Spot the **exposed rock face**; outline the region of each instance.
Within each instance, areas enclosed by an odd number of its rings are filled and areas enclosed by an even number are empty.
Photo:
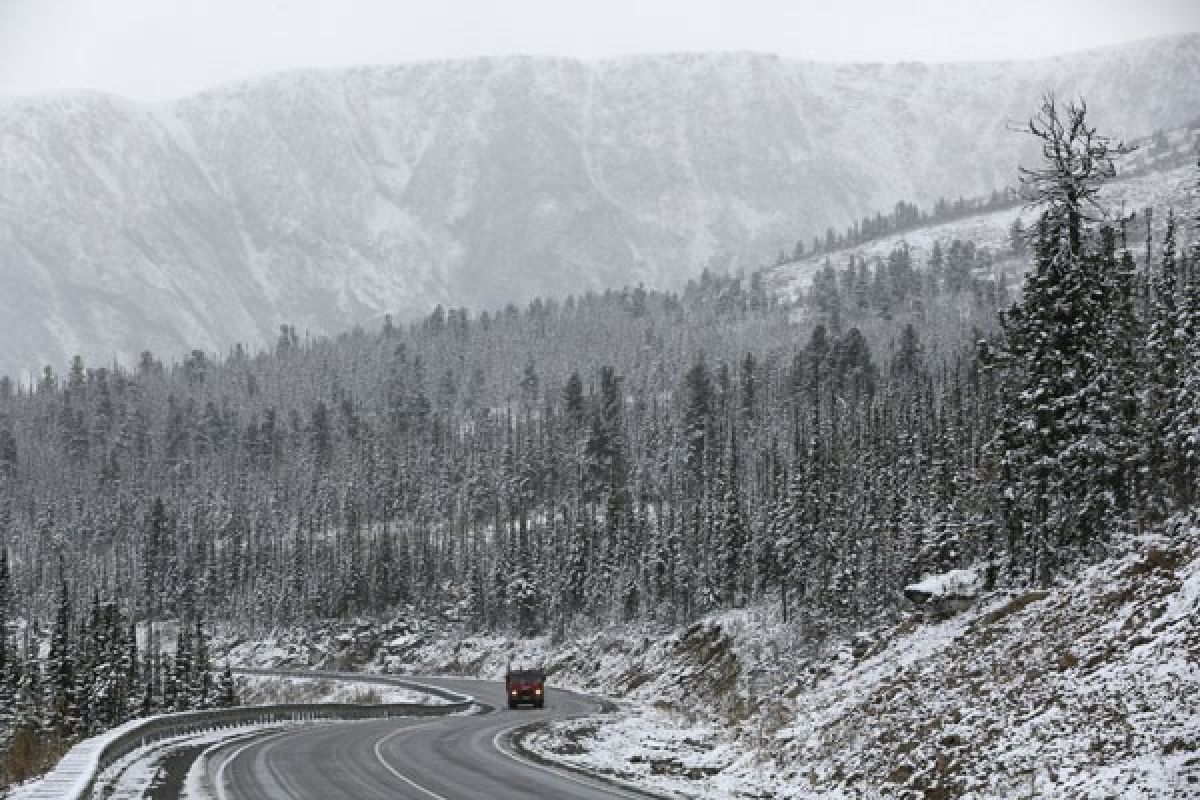
[[[781,249],[905,199],[923,203],[1009,184],[1029,142],[1011,130],[1034,110],[1044,88],[1086,96],[1102,129],[1131,136],[1185,123],[1200,105],[1200,38],[1193,35],[1033,62],[953,65],[821,65],[750,54],[643,57],[591,63],[560,59],[508,58],[282,74],[151,107],[99,94],[54,95],[0,102],[0,373],[64,365],[77,352],[90,364],[132,360],[145,348],[172,359],[193,348],[222,352],[239,340],[253,346],[271,342],[280,322],[319,333],[425,312],[437,303],[478,307],[627,284],[676,285],[705,268],[757,267]]]

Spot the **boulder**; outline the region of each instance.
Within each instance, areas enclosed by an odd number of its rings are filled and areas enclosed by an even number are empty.
[[[905,597],[918,608],[939,617],[947,617],[960,612],[973,605],[984,585],[984,567],[977,567],[968,569],[960,569],[925,577],[920,581],[906,586],[903,590]]]

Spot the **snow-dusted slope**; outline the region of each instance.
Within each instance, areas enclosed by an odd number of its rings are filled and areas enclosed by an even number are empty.
[[[813,630],[781,624],[772,607],[726,612],[664,637],[617,629],[556,646],[544,640],[463,639],[431,663],[494,676],[505,661],[547,664],[553,685],[582,686],[619,699],[618,713],[569,722],[538,733],[527,743],[547,758],[606,773],[679,796],[724,800],[757,796],[806,800],[875,797],[987,799],[1040,797],[1178,800],[1200,796],[1200,530],[1193,519],[1179,518],[1154,535],[1116,543],[1111,558],[1046,591],[1014,590],[984,594],[973,608],[945,620],[916,615],[811,656]]]
[[[765,284],[776,293],[789,300],[795,300],[811,286],[813,279],[824,267],[827,261],[837,270],[843,270],[852,258],[872,263],[877,259],[884,259],[899,246],[907,245],[918,267],[925,267],[936,241],[945,249],[954,239],[973,243],[992,252],[994,269],[1018,275],[1028,266],[1027,259],[1014,258],[1011,249],[1011,227],[1019,219],[1024,229],[1036,225],[1037,210],[1015,205],[1014,207],[981,213],[885,236],[826,254],[812,255],[777,265],[764,273]],[[1145,208],[1158,209],[1152,221],[1158,237],[1165,224],[1167,209],[1173,209],[1181,226],[1189,226],[1196,210],[1198,173],[1195,164],[1146,173],[1115,181],[1103,187],[1098,201],[1103,211],[1115,222],[1123,214],[1142,213]],[[1187,228],[1188,233],[1179,236],[1183,242],[1200,235]],[[1141,222],[1132,225],[1134,236],[1142,236]]]
[[[1190,35],[1033,62],[954,65],[822,65],[751,54],[654,56],[595,62],[517,57],[285,74],[216,89],[169,104],[147,107],[99,94],[52,95],[0,102],[0,372],[63,364],[77,351],[90,363],[133,358],[146,347],[171,358],[192,347],[221,352],[236,341],[263,344],[283,321],[319,332],[428,310],[434,303],[479,306],[642,281],[666,287],[707,267],[757,266],[779,248],[908,198],[926,205],[940,195],[974,194],[1009,183],[1029,144],[1011,128],[1029,116],[1044,88],[1086,95],[1102,129],[1131,136],[1189,122],[1200,105],[1200,37]]]
[[[224,653],[235,664],[296,668],[329,666],[355,654],[372,668],[416,675],[459,674],[500,681],[507,666],[544,666],[550,674],[548,698],[560,687],[596,692],[616,701],[615,712],[566,722],[536,732],[525,744],[546,758],[609,774],[679,796],[723,800],[753,797],[805,800],[877,797],[982,799],[1043,797],[1178,800],[1200,796],[1200,512],[1193,511],[1136,537],[1114,537],[1105,560],[1063,575],[1051,588],[984,588],[973,580],[974,603],[954,614],[913,606],[869,631],[846,635],[817,617],[783,623],[776,601],[712,614],[675,631],[650,623],[606,627],[574,637],[513,638],[497,634],[471,634],[458,623],[415,618],[410,610],[388,624],[355,624],[355,637],[332,627],[274,632],[268,640],[252,641],[234,632],[236,645]],[[922,581],[927,588],[966,577],[967,569]]]

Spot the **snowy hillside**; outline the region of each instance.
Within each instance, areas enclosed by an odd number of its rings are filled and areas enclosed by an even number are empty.
[[[913,614],[897,625],[830,648],[824,657],[808,658],[777,637],[782,630],[766,621],[751,626],[729,615],[636,654],[618,671],[607,665],[593,678],[584,670],[567,673],[585,684],[621,693],[629,702],[611,721],[587,720],[533,740],[551,758],[601,769],[690,796],[710,798],[764,797],[795,798],[885,796],[940,798],[1110,797],[1135,798],[1187,798],[1200,794],[1200,626],[1200,567],[1197,530],[1181,523],[1167,538],[1152,537],[1051,591],[1000,592],[982,597],[976,608],[944,621]],[[583,659],[569,653],[562,659],[569,670]]]
[[[1101,130],[1132,136],[1189,123],[1200,105],[1200,37],[1189,35],[1032,62],[946,65],[812,64],[753,54],[654,56],[595,62],[520,57],[280,74],[150,108],[99,94],[64,94],[3,101],[0,111],[0,373],[64,366],[78,352],[91,365],[134,360],[146,348],[171,361],[194,348],[223,353],[237,341],[253,346],[273,341],[281,322],[318,333],[379,322],[384,313],[425,314],[435,303],[478,307],[627,284],[676,285],[702,268],[755,268],[780,248],[906,199],[927,205],[939,196],[980,193],[1012,182],[1015,162],[1029,155],[1028,142],[1011,130],[1032,112],[1044,88],[1086,96]]]
[[[459,635],[434,625],[382,646],[373,665],[401,671],[469,674],[499,680],[506,664],[546,664],[553,685],[595,691],[619,699],[616,711],[536,733],[525,743],[543,756],[688,797],[728,800],[747,797],[818,798],[864,797],[981,798],[1067,797],[1186,798],[1200,792],[1200,527],[1182,517],[1155,534],[1121,544],[1119,553],[1048,590],[1003,590],[982,594],[968,610],[948,618],[916,608],[896,622],[845,640],[782,624],[772,606],[718,613],[668,635],[649,626],[617,627],[573,641]],[[264,651],[283,657],[288,648],[247,644],[233,652],[261,665]],[[294,658],[276,658],[277,665],[301,666]]]
[[[997,273],[1007,272],[1014,276],[1022,274],[1028,264],[1012,257],[1010,232],[1014,221],[1019,220],[1024,227],[1034,225],[1037,211],[1018,206],[966,217],[886,236],[827,254],[813,255],[776,266],[765,273],[765,282],[774,292],[788,299],[795,299],[811,285],[814,277],[828,261],[837,270],[843,269],[852,258],[869,262],[887,257],[896,247],[907,244],[916,263],[926,264],[935,242],[945,245],[957,239],[991,251]],[[1182,225],[1187,225],[1195,206],[1197,173],[1195,164],[1170,169],[1140,174],[1115,181],[1104,188],[1100,203],[1115,221],[1121,214],[1140,213],[1148,207],[1160,210],[1154,222],[1158,237],[1165,222],[1165,210],[1173,208]],[[1142,237],[1142,222],[1131,225],[1131,236]]]

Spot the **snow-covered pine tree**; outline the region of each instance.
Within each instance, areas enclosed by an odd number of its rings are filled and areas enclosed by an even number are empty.
[[[368,567],[369,572],[368,579],[373,606],[377,608],[388,608],[396,603],[398,594],[395,578],[396,565],[394,541],[392,534],[385,523],[373,546],[375,552]]]
[[[165,565],[167,554],[170,521],[161,497],[156,496],[142,530],[141,565],[140,583],[138,587],[140,608],[144,617],[154,619],[161,613],[165,584]]]
[[[677,526],[678,510],[673,502],[669,509],[660,504],[654,522],[652,561],[648,576],[648,584],[652,599],[649,605],[655,618],[674,624],[679,612],[679,588],[678,573],[681,567],[681,544]]]
[[[639,616],[645,593],[644,580],[645,560],[649,525],[644,493],[640,491],[636,494],[639,498],[630,517],[621,541],[621,563],[618,581],[618,599],[622,621],[627,622],[633,621]]]
[[[712,376],[702,356],[693,365],[685,375],[683,424],[686,452],[685,493],[691,500],[699,500],[699,492],[704,486],[709,446],[712,434],[715,393]]]
[[[130,622],[125,626],[123,636],[119,644],[120,652],[120,673],[122,677],[122,686],[121,690],[123,702],[118,722],[122,723],[136,716],[143,692],[142,680],[143,674],[139,658],[136,623]]]
[[[14,734],[20,722],[20,693],[24,679],[25,663],[14,639],[9,642],[6,666],[2,677],[3,685],[0,689],[0,699],[4,704],[0,709],[0,753],[2,753]]]
[[[173,660],[169,654],[163,653],[156,659],[156,684],[161,688],[159,694],[155,697],[157,710],[167,712],[182,710],[179,703],[186,702],[186,698],[181,700],[181,690],[176,675]]]
[[[95,735],[105,728],[104,709],[110,699],[112,689],[111,672],[103,659],[106,648],[105,633],[102,622],[102,613],[98,591],[94,590],[90,610],[78,630],[80,656],[76,664],[76,681],[75,694],[79,701],[80,729],[85,736]]]
[[[837,493],[831,471],[834,467],[821,444],[814,438],[806,452],[798,454],[792,468],[790,482],[777,524],[780,532],[775,546],[779,561],[781,602],[794,610],[793,616],[801,618],[823,601],[830,565],[830,542],[837,537],[830,527],[836,524],[832,511]]]
[[[1188,256],[1179,305],[1177,327],[1177,344],[1182,355],[1178,386],[1168,405],[1167,422],[1164,433],[1165,445],[1173,470],[1169,479],[1175,490],[1176,505],[1189,508],[1200,496],[1200,203],[1198,202],[1191,233],[1193,240]],[[1198,173],[1195,188],[1196,199],[1200,202],[1200,160],[1197,162]]]
[[[777,495],[769,522],[769,546],[762,549],[759,570],[764,586],[774,585],[779,591],[782,618],[785,623],[790,619],[790,593],[794,572],[803,552],[806,533],[804,528],[802,496],[806,482],[801,464],[798,460],[793,468],[790,480],[780,476],[785,485]]]
[[[1162,502],[1169,499],[1161,488],[1166,479],[1170,490],[1178,489],[1171,477],[1178,475],[1178,468],[1172,463],[1179,455],[1178,451],[1167,447],[1167,434],[1174,399],[1179,393],[1185,356],[1180,321],[1178,266],[1176,258],[1176,222],[1173,212],[1168,212],[1158,271],[1150,283],[1148,316],[1149,326],[1145,348],[1145,370],[1143,380],[1141,419],[1143,450],[1139,492],[1145,503],[1153,503],[1149,510],[1159,516],[1167,512]]]
[[[209,647],[201,619],[197,618],[194,624],[194,634],[192,640],[192,672],[188,687],[190,707],[194,709],[205,709],[214,707],[216,691]]]
[[[758,368],[757,361],[753,353],[747,351],[741,362],[739,375],[740,385],[739,420],[748,428],[759,416],[758,402],[759,388]]]
[[[1106,225],[1096,232],[1094,245],[1084,257],[1084,267],[1092,276],[1098,311],[1103,314],[1078,370],[1083,380],[1076,393],[1071,411],[1076,440],[1063,453],[1063,466],[1072,479],[1067,483],[1066,505],[1071,511],[1062,541],[1086,551],[1115,523],[1130,520],[1129,509],[1145,507],[1146,498],[1134,498],[1131,487],[1140,467],[1137,388],[1142,379],[1137,349],[1142,338],[1141,325],[1134,311],[1132,262],[1117,259],[1114,229]]]
[[[503,526],[498,517],[495,521],[496,529],[496,556],[493,562],[489,593],[493,601],[490,605],[494,616],[489,624],[506,626],[511,626],[510,605],[512,599],[509,591],[512,578],[512,561],[509,551],[509,536],[501,535]]]
[[[15,728],[39,732],[47,728],[46,700],[43,669],[38,652],[38,644],[27,637],[22,655],[23,667],[17,692]]]
[[[123,622],[114,602],[100,603],[93,615],[95,621],[90,627],[90,637],[94,654],[89,682],[91,691],[91,731],[97,733],[120,724],[123,719],[123,711],[126,701],[125,695],[127,678],[123,672],[123,661],[124,645],[122,639]]]
[[[747,591],[746,568],[746,551],[750,537],[742,507],[742,491],[738,455],[736,431],[731,428],[725,466],[718,490],[721,503],[716,533],[717,561],[715,567],[719,571],[724,604],[738,608],[745,603]]]
[[[181,621],[179,632],[177,636],[172,676],[175,693],[173,711],[184,711],[192,709],[193,696],[191,692],[194,673],[194,641],[190,624]]]
[[[163,662],[165,657],[162,651],[161,633],[157,624],[150,623],[148,633],[147,653],[142,662],[142,676],[143,694],[141,700],[140,713],[143,717],[171,708],[164,701],[165,688],[164,675],[168,672],[164,668]]]
[[[1087,124],[1085,103],[1071,103],[1061,111],[1052,95],[1045,98],[1039,114],[1029,122],[1029,132],[1040,142],[1045,163],[1041,169],[1021,169],[1023,183],[1043,210],[1039,219],[1035,264],[1027,277],[1021,303],[1001,316],[1006,341],[1003,362],[1013,383],[996,444],[1011,513],[1020,516],[1009,528],[1021,531],[1021,541],[1015,541],[1016,558],[1032,579],[1045,584],[1054,575],[1063,545],[1086,546],[1105,524],[1113,488],[1122,482],[1121,464],[1103,463],[1113,442],[1103,427],[1121,414],[1114,406],[1125,399],[1114,395],[1120,383],[1117,354],[1108,352],[1114,339],[1108,326],[1119,306],[1126,301],[1113,282],[1110,246],[1100,253],[1086,251],[1101,184],[1115,173],[1111,158],[1122,149]]]
[[[574,428],[578,429],[582,423],[584,416],[584,400],[582,380],[577,370],[573,370],[564,385],[563,392],[563,406],[566,418]]]
[[[511,605],[516,614],[517,628],[522,635],[533,636],[540,632],[544,619],[545,596],[541,578],[544,571],[533,555],[530,545],[528,531],[522,531],[518,533],[517,555],[515,568],[516,576],[510,579],[508,590]]]
[[[487,588],[478,538],[473,538],[469,545],[469,552],[467,556],[467,567],[463,589],[464,603],[472,627],[477,630],[485,628],[487,624]]]
[[[236,692],[236,687],[230,666],[227,661],[217,682],[215,708],[232,708],[240,705]]]
[[[15,648],[9,633],[9,614],[11,591],[10,571],[7,548],[0,542],[0,746],[12,728],[16,685],[16,677],[19,673]]]
[[[72,609],[64,568],[60,560],[60,574],[58,600],[46,664],[45,701],[48,728],[60,738],[67,739],[76,734],[79,724],[76,694],[75,655],[72,649],[71,629]]]

